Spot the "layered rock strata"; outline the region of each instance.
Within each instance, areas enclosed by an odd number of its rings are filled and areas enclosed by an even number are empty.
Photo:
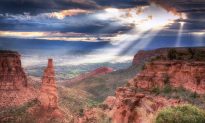
[[[50,59],[48,61],[48,66],[45,68],[42,79],[42,83],[40,92],[40,96],[39,99],[43,108],[47,109],[51,108],[55,108],[59,107],[57,105],[58,98],[57,94],[57,90],[55,78],[55,74],[54,70],[53,61],[54,60]]]
[[[177,60],[173,61],[167,60],[164,61],[160,60],[158,61],[154,61],[150,63],[146,64],[144,70],[138,74],[135,78],[131,79],[128,83],[133,86],[139,88],[146,89],[144,90],[149,90],[157,87],[162,88],[166,85],[168,84],[174,87],[182,87],[193,92],[197,92],[199,94],[204,94],[205,92],[205,62],[201,61],[187,61]]]
[[[19,53],[12,51],[0,51],[0,109],[5,109],[9,107],[22,105],[27,102],[34,99],[35,97],[36,99],[38,95],[38,91],[34,89],[34,88],[28,85],[28,80],[26,74],[23,69],[21,63],[21,57]]]
[[[187,60],[185,61],[190,60],[199,59],[200,56],[205,62],[205,48],[201,47],[202,48],[162,48],[154,50],[140,50],[134,57],[132,63],[134,65],[138,65],[147,61],[149,61],[156,57],[164,59],[169,59],[170,52],[171,54],[172,55],[176,55],[175,58],[176,59]]]
[[[27,78],[25,73],[21,65],[21,61],[20,56],[17,52],[9,51],[0,51],[0,90],[17,90],[27,86]]]
[[[79,117],[76,121],[78,123],[95,123],[105,121],[103,122],[122,123],[152,123],[158,111],[164,107],[171,106],[175,106],[180,104],[185,103],[179,99],[167,99],[163,97],[159,96],[147,95],[148,94],[137,93],[135,90],[128,87],[121,87],[116,90],[116,92],[115,96],[111,96],[109,97],[105,100],[103,105],[97,108],[87,109],[84,111],[83,116]]]

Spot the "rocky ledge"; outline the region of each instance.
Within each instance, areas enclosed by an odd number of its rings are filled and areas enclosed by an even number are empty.
[[[190,91],[195,92],[199,94],[204,94],[205,92],[205,62],[201,61],[181,61],[183,60],[172,61],[168,60],[164,61],[160,60],[161,61],[154,61],[145,65],[143,71],[141,72],[128,82],[129,83],[128,85],[147,90],[150,90],[154,88],[162,88],[166,85],[168,85],[176,88],[178,87],[182,87]]]

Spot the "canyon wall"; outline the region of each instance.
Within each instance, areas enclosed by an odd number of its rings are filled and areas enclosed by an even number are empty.
[[[150,90],[157,87],[162,88],[166,85],[169,85],[175,87],[182,87],[193,92],[197,92],[199,94],[204,94],[205,92],[205,62],[201,61],[183,61],[179,60],[173,61],[165,60],[167,61],[158,60],[160,61],[154,61],[150,63],[146,64],[144,70],[138,74],[135,78],[131,79],[128,83],[133,86],[144,89],[149,90]]]
[[[116,90],[115,96],[110,96],[105,100],[103,104],[98,107],[89,109],[85,109],[83,113],[83,116],[78,117],[75,122],[78,123],[96,123],[100,122],[113,123],[152,123],[158,111],[163,108],[169,106],[175,106],[181,104],[187,103],[179,99],[169,99],[159,96],[157,96],[146,94],[136,92],[135,89],[128,87],[121,87]]]
[[[174,106],[186,103],[188,102],[179,98],[167,98],[163,96],[157,95],[152,93],[152,90],[156,88],[162,89],[167,86],[173,87],[182,87],[189,91],[198,93],[199,94],[205,94],[205,48],[166,48],[150,51],[141,51],[135,55],[133,61],[133,65],[139,65],[144,62],[144,66],[141,72],[138,73],[135,77],[128,81],[127,86],[118,88],[115,93],[115,96],[110,96],[105,100],[103,104],[95,108],[85,109],[82,116],[80,116],[76,119],[76,123],[106,122],[119,123],[151,123],[153,122],[158,111],[163,108],[169,106]]]
[[[200,58],[201,57],[204,61],[205,59],[205,48],[201,47],[202,48],[198,47],[200,48],[161,48],[154,50],[142,50],[140,51],[136,54],[135,55],[132,62],[133,65],[139,65],[141,63],[147,62],[148,60],[148,62],[153,59],[157,57],[163,59],[170,59],[169,56],[170,55],[176,55],[175,58],[176,59],[184,60],[188,60],[192,59],[199,60]]]
[[[19,53],[11,51],[0,51],[0,109],[4,109],[9,107],[22,105],[23,104],[31,100],[32,100],[38,96],[38,91],[36,90],[32,87],[28,85],[28,80],[26,74],[23,69],[21,63],[21,57]]]
[[[9,51],[0,51],[0,90],[15,90],[20,89],[27,86],[27,78],[25,73],[21,65],[21,61],[20,56],[17,52]]]

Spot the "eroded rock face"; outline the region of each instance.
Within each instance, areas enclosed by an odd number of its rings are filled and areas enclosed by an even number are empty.
[[[162,55],[163,56],[167,56],[167,53],[169,49],[167,48],[161,48],[163,49],[152,50],[146,51],[142,50],[140,51],[134,56],[132,64],[135,65],[136,65],[146,62],[144,61],[149,61],[150,59],[155,57],[158,56]]]
[[[146,95],[142,94],[136,94],[135,91],[129,88],[123,87],[125,88],[118,88],[116,91],[116,97],[115,104],[111,112],[113,112],[112,117],[112,119],[113,123],[128,123],[136,121],[137,111],[136,113],[135,109],[139,104],[140,100]]]
[[[149,61],[154,58],[158,57],[159,58],[166,59],[170,59],[169,57],[169,53],[172,52],[172,55],[176,55],[174,59],[178,59],[179,61],[179,59],[187,61],[188,60],[195,60],[200,58],[198,57],[202,57],[203,61],[205,61],[205,56],[203,55],[205,52],[205,48],[201,47],[202,48],[161,48],[154,50],[142,50],[140,51],[134,56],[133,61],[133,65],[138,65],[147,61]]]
[[[179,104],[186,103],[178,99],[167,99],[163,97],[150,95],[139,93],[138,94],[135,90],[128,87],[121,87],[116,90],[116,92],[115,97],[108,97],[104,102],[103,106],[96,108],[89,109],[84,111],[84,115],[82,117],[78,118],[77,123],[91,123],[95,122],[96,123],[101,121],[116,123],[152,123],[158,110],[162,109],[163,107],[179,105]]]
[[[48,62],[48,66],[45,68],[42,79],[42,83],[40,93],[39,99],[43,108],[46,109],[48,109],[53,108],[53,109],[58,107],[57,104],[58,98],[57,94],[57,90],[55,78],[55,74],[54,70],[53,63],[52,59],[49,59]]]
[[[22,105],[27,102],[36,98],[37,98],[38,94],[38,90],[34,89],[34,88],[27,84],[28,80],[23,68],[22,69],[21,61],[21,57],[19,54],[19,53],[11,51],[0,51],[0,109],[5,109],[9,107]]]
[[[17,52],[9,51],[0,51],[0,90],[18,90],[22,88],[27,86],[27,78],[25,73],[21,65],[21,61],[20,56]]]
[[[138,88],[142,88],[148,90],[153,89],[151,88],[157,87],[162,88],[165,84],[169,84],[174,87],[179,87],[181,86],[193,92],[195,92],[195,91],[200,94],[204,94],[205,92],[205,62],[201,61],[184,61],[180,60],[174,61],[167,60],[163,61],[154,61],[150,63],[146,64],[145,69],[141,72],[133,79],[129,81],[129,84]]]

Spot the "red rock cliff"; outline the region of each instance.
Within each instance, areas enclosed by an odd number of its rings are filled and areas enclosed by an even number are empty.
[[[149,61],[154,58],[158,57],[162,57],[166,59],[168,58],[168,53],[169,55],[170,50],[176,50],[174,51],[178,52],[178,56],[180,55],[182,56],[177,58],[179,59],[188,60],[190,56],[190,54],[194,55],[192,53],[196,54],[200,52],[202,53],[200,54],[204,54],[205,52],[205,48],[159,48],[161,49],[151,50],[142,50],[140,51],[134,56],[132,64],[135,65],[137,65],[141,63],[144,63],[145,61]]]
[[[18,106],[23,104],[31,100],[35,99],[38,95],[38,91],[36,90],[28,84],[27,85],[28,80],[26,75],[21,65],[21,59],[20,55],[16,52],[10,51],[0,51],[0,108],[4,108],[3,109],[10,107]]]
[[[180,105],[178,104],[186,103],[178,99],[167,99],[163,97],[159,96],[155,96],[146,94],[138,93],[134,89],[127,87],[121,87],[116,90],[115,96],[111,96],[107,98],[102,106],[96,108],[88,109],[84,110],[84,112],[83,116],[78,118],[75,123],[96,123],[104,121],[104,122],[121,123],[152,123],[158,111],[164,107],[171,106]]]
[[[0,51],[0,90],[14,90],[22,88],[27,86],[27,78],[25,73],[21,65],[21,61],[20,56],[17,52],[7,51]]]
[[[195,91],[200,94],[204,94],[205,92],[205,62],[203,61],[188,61],[176,60],[174,61],[167,60],[163,61],[154,61],[145,65],[145,69],[141,72],[133,79],[129,80],[129,84],[139,88],[147,89],[151,89],[155,87],[157,87],[162,88],[165,84],[169,84],[174,87],[179,87],[181,86],[190,91],[195,92]]]
[[[84,110],[83,116],[79,117],[76,121],[78,123],[87,123],[104,121],[108,122],[117,123],[152,123],[159,110],[164,107],[177,105],[181,104],[188,103],[180,99],[168,99],[164,97],[160,96],[152,95],[150,90],[156,87],[162,88],[168,84],[174,87],[183,87],[188,90],[201,94],[205,94],[205,63],[204,48],[191,49],[185,48],[179,48],[175,49],[161,49],[154,51],[143,51],[137,54],[134,59],[133,64],[140,64],[146,61],[151,61],[145,64],[144,70],[141,72],[128,82],[128,86],[119,88],[116,91],[115,96],[110,96],[104,101],[104,105],[96,108],[88,109]],[[137,92],[137,90],[141,90],[144,94]]]

